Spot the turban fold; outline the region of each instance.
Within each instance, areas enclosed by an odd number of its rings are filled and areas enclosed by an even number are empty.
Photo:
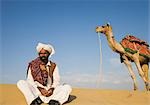
[[[39,42],[36,48],[36,49],[38,53],[42,50],[41,49],[47,50],[50,54],[50,56],[54,54],[55,52],[55,51],[52,45],[48,44],[40,43]]]

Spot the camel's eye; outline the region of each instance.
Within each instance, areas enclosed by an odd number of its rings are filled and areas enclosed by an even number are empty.
[[[107,24],[108,28],[110,26],[108,22]]]
[[[104,26],[101,27],[104,28]]]

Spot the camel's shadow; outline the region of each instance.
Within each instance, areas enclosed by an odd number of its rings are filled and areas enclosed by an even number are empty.
[[[71,102],[77,98],[75,95],[69,95],[68,102],[67,100],[64,104],[70,103]]]

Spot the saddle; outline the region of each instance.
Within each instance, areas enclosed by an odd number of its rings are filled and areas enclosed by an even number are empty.
[[[140,54],[140,55],[149,59],[150,59],[150,51],[149,46],[147,42],[136,37],[131,35],[126,35],[128,36],[124,37],[120,43],[123,47],[125,50],[126,51],[132,54],[137,53],[138,50]]]

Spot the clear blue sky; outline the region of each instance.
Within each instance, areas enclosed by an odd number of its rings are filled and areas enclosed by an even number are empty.
[[[55,48],[56,54],[54,55],[50,59],[57,63],[59,67],[60,71],[61,79],[61,83],[66,82],[74,87],[93,88],[97,88],[96,84],[98,79],[99,71],[100,56],[99,47],[98,37],[94,30],[97,25],[103,25],[108,22],[112,25],[114,34],[117,41],[119,41],[127,34],[132,34],[148,42],[149,43],[150,36],[148,36],[149,32],[149,4],[148,0],[86,0],[32,0],[2,0],[1,5],[1,48],[0,52],[1,56],[0,60],[1,68],[0,83],[10,83],[15,84],[18,80],[26,78],[26,71],[28,63],[33,59],[37,57],[37,53],[35,48],[38,42],[48,43],[52,44]],[[99,88],[112,89],[132,89],[132,81],[124,64],[121,64],[119,60],[119,55],[111,51],[111,50],[108,46],[106,38],[104,36],[101,36],[102,44],[103,62],[102,73],[102,80],[100,84]],[[135,72],[138,80],[138,84],[142,90],[143,84],[141,80],[138,76],[137,71],[134,65]]]

